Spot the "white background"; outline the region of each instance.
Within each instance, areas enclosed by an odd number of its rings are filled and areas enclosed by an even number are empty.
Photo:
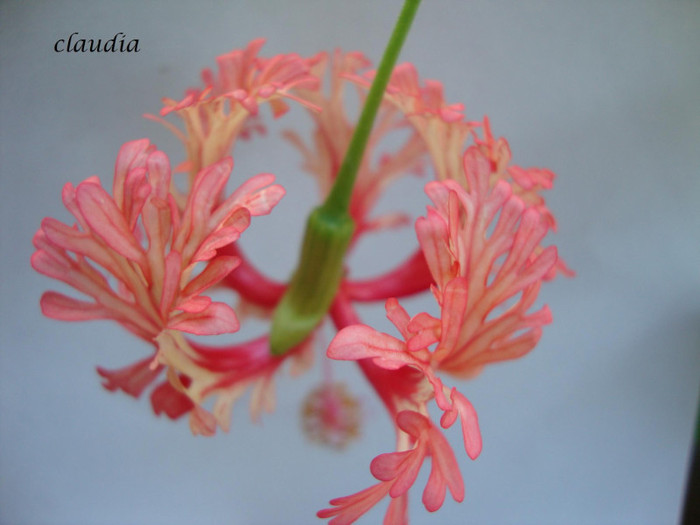
[[[414,62],[423,76],[443,81],[448,101],[465,103],[469,119],[490,116],[495,133],[509,138],[517,165],[549,167],[559,175],[548,201],[559,221],[559,232],[550,239],[578,275],[546,285],[541,294],[556,318],[533,353],[520,361],[494,366],[461,388],[479,411],[485,450],[475,463],[458,453],[468,495],[461,505],[448,500],[438,514],[428,514],[419,503],[425,472],[412,490],[412,524],[666,524],[676,522],[682,499],[700,377],[700,3],[696,1],[424,1],[401,58]],[[313,514],[332,498],[360,490],[373,482],[367,466],[375,455],[392,450],[394,434],[381,406],[350,363],[333,367],[364,403],[363,438],[341,454],[307,443],[299,428],[299,404],[322,377],[319,364],[302,379],[280,379],[277,411],[258,425],[250,424],[244,404],[237,405],[231,434],[193,439],[186,424],[153,417],[147,398],[139,401],[102,390],[94,366],[121,367],[145,355],[149,348],[110,323],[68,324],[42,318],[37,303],[42,292],[55,284],[30,270],[31,238],[45,215],[70,220],[60,201],[61,186],[98,173],[109,187],[114,159],[121,143],[147,135],[179,162],[179,146],[164,129],[140,115],[159,111],[161,96],[179,98],[216,56],[260,36],[269,38],[263,54],[357,48],[377,62],[402,2],[396,0],[206,1],[190,2],[1,2],[0,7],[0,220],[0,521],[4,524],[301,524],[317,522]],[[301,173],[299,157],[272,129],[268,139],[237,146],[235,181],[266,170],[277,174],[289,192],[275,215],[259,220],[243,241],[247,250],[268,272],[283,279],[292,268],[304,216],[312,204],[313,184]],[[55,54],[53,42],[76,31],[86,38],[109,38],[120,31],[141,42],[139,54]],[[411,231],[362,246],[351,261],[361,276],[387,268],[414,243]],[[388,209],[406,207],[418,216],[427,202],[413,180],[381,204]],[[364,313],[366,321],[388,330],[380,306]],[[379,523],[385,506],[381,505],[362,522]],[[291,114],[289,124],[306,121],[301,111]],[[408,301],[409,313],[421,311],[421,301]],[[449,434],[459,453],[457,432]]]

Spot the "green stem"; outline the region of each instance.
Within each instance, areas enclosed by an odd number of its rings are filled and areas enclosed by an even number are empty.
[[[273,355],[283,355],[306,339],[325,315],[333,302],[343,275],[345,254],[352,238],[355,225],[349,213],[353,187],[377,112],[401,49],[421,0],[406,0],[374,78],[359,120],[332,188],[324,203],[312,212],[308,219],[299,263],[288,288],[273,314],[270,336],[270,350]]]
[[[404,42],[407,36],[421,0],[406,0],[376,73],[355,130],[331,191],[327,197],[323,207],[330,209],[347,210],[352,196],[352,190],[375,119],[385,91]]]

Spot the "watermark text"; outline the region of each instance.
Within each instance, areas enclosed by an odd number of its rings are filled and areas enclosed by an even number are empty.
[[[54,45],[54,51],[58,53],[64,52],[71,53],[77,52],[84,53],[88,52],[91,53],[139,53],[139,38],[128,39],[126,34],[121,32],[116,33],[111,39],[81,38],[78,32],[74,32],[67,38],[62,38],[57,40]]]

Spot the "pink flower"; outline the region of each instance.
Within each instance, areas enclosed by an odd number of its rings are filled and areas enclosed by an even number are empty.
[[[420,244],[436,283],[434,294],[441,308],[440,321],[425,314],[416,318],[409,330],[414,334],[408,345],[411,350],[438,343],[432,357],[441,369],[458,376],[472,376],[485,363],[520,357],[533,348],[540,337],[542,325],[551,322],[551,314],[546,306],[534,313],[529,312],[536,298],[541,282],[557,262],[556,247],[537,250],[548,230],[547,222],[536,208],[528,208],[521,199],[513,195],[510,185],[500,180],[492,189],[489,181],[491,167],[484,156],[475,148],[470,148],[464,156],[464,170],[470,189],[469,193],[451,181],[430,184],[425,188],[436,207],[428,209],[428,217],[417,220],[416,229]]]
[[[347,512],[346,506],[364,513],[388,494],[393,498],[402,497],[410,487],[426,455],[433,455],[433,476],[439,480],[459,478],[459,485],[451,485],[452,494],[459,502],[463,496],[463,488],[458,468],[451,450],[444,437],[428,420],[427,402],[433,397],[443,413],[440,423],[443,428],[449,428],[459,419],[461,424],[464,446],[470,458],[475,459],[481,451],[481,439],[476,412],[470,402],[455,389],[448,390],[437,376],[431,362],[430,351],[426,348],[416,351],[410,351],[407,343],[364,325],[357,324],[341,329],[329,346],[327,355],[333,359],[356,360],[384,401],[395,421],[397,429],[398,456],[390,456],[396,459],[406,456],[406,462],[402,463],[407,470],[400,477],[398,473],[388,478],[379,476],[373,466],[372,473],[385,483],[344,499],[332,500],[330,504],[342,506],[337,511]],[[405,339],[411,337],[409,316],[395,299],[388,299],[386,308],[388,316]],[[428,510],[433,511],[440,507],[444,498],[444,486],[440,493],[430,481],[423,500]],[[420,415],[429,425],[430,431],[417,433],[414,426],[410,426],[410,430],[405,422],[408,414],[414,414],[413,420]],[[418,437],[418,442],[423,448],[417,447],[412,454],[407,454]],[[393,480],[398,476],[402,481],[394,489]],[[441,455],[427,454],[426,450],[439,450]],[[390,505],[390,513],[395,511],[395,504]],[[429,496],[442,493],[442,498]],[[378,374],[378,368],[387,372]],[[333,515],[323,511],[325,517]]]
[[[491,185],[492,165],[477,147],[470,147],[464,156],[464,173],[469,191],[453,180],[429,183],[425,189],[435,205],[416,224],[416,233],[435,284],[432,289],[441,311],[440,319],[423,312],[411,318],[395,299],[386,300],[387,315],[402,335],[402,340],[360,324],[344,327],[333,339],[327,353],[330,358],[355,361],[371,360],[375,367],[397,371],[410,367],[420,371],[431,386],[438,407],[443,411],[441,426],[448,429],[459,417],[466,452],[473,460],[480,453],[481,439],[475,411],[467,399],[455,389],[448,390],[437,375],[440,370],[458,377],[470,377],[479,372],[484,364],[522,356],[534,347],[541,335],[541,326],[552,321],[547,306],[533,313],[529,311],[537,296],[541,282],[557,262],[556,248],[538,249],[550,226],[537,208],[528,208],[504,180]],[[460,498],[461,481],[453,454],[445,454],[446,440],[427,422],[422,433],[406,430],[405,414],[419,414],[405,411],[395,414],[396,427],[424,446],[375,458],[371,472],[384,483],[345,499],[333,500],[339,509],[322,511],[322,516],[349,516],[364,512],[387,494],[394,498],[403,495],[413,482],[427,450],[433,451],[433,473],[424,497],[426,508],[434,511],[443,503],[446,479],[456,500]],[[442,450],[441,470],[435,471],[435,450]]]
[[[120,150],[116,163],[112,197],[102,187],[96,177],[89,178],[75,188],[69,183],[63,189],[63,202],[78,222],[72,227],[50,218],[44,220],[34,239],[36,250],[30,261],[35,270],[67,284],[91,299],[86,301],[55,292],[46,292],[41,299],[42,312],[49,317],[62,320],[112,319],[143,339],[152,343],[164,330],[185,332],[196,335],[215,335],[238,330],[238,320],[230,306],[212,300],[203,293],[218,283],[240,263],[237,257],[216,255],[217,249],[234,242],[249,225],[251,216],[267,214],[283,195],[285,190],[273,183],[273,175],[257,175],[224,200],[221,194],[233,167],[230,157],[203,170],[197,176],[182,212],[178,209],[170,192],[170,165],[167,157],[144,139],[127,143]],[[121,371],[111,372],[100,370],[108,389],[119,388],[137,397],[155,377],[157,371],[141,362]]]
[[[245,255],[237,241],[254,216],[268,214],[285,193],[270,174],[256,175],[228,196],[224,191],[233,165],[230,154],[238,139],[263,130],[259,105],[268,103],[275,118],[287,113],[289,99],[309,108],[314,130],[306,140],[291,130],[284,135],[302,153],[304,169],[316,179],[322,198],[330,192],[356,127],[343,101],[350,81],[362,98],[374,75],[362,53],[322,53],[310,58],[285,53],[269,58],[259,56],[264,40],[258,39],[217,59],[217,71],[204,70],[202,87],[188,90],[180,101],[165,99],[161,117],[150,117],[166,125],[184,143],[187,159],[174,170],[190,172],[183,194],[172,183],[169,159],[145,139],[124,144],[117,157],[111,197],[96,177],[63,189],[63,201],[77,222],[71,226],[48,217],[34,237],[33,268],[70,286],[87,298],[79,299],[55,292],[44,293],[40,304],[45,315],[62,320],[111,319],[155,346],[151,355],[116,371],[97,368],[105,388],[138,397],[165,372],[166,379],[151,389],[153,410],[174,419],[188,414],[192,433],[207,436],[230,428],[233,405],[249,391],[252,420],[275,408],[274,378],[288,361],[294,374],[308,368],[313,356],[313,328],[327,312],[338,331],[325,353],[330,359],[355,361],[387,409],[396,431],[396,450],[374,457],[369,470],[379,482],[350,496],[335,499],[317,515],[336,525],[352,523],[388,495],[390,502],[383,523],[408,523],[408,493],[428,457],[431,471],[421,499],[429,512],[441,508],[448,490],[457,502],[464,499],[464,486],[456,456],[443,433],[458,421],[465,453],[473,460],[480,454],[482,443],[477,413],[469,400],[442,377],[465,379],[478,374],[486,364],[521,357],[533,349],[552,316],[547,306],[532,310],[542,282],[568,270],[553,247],[543,246],[544,236],[557,225],[541,194],[552,187],[555,174],[545,169],[514,166],[507,140],[493,136],[489,121],[466,121],[463,104],[447,103],[440,82],[421,79],[411,63],[395,67],[356,177],[348,210],[342,209],[343,243],[377,229],[409,224],[409,215],[398,212],[374,216],[377,202],[394,181],[407,174],[422,174],[425,163],[431,162],[435,179],[424,187],[432,204],[415,223],[418,246],[412,255],[384,274],[356,280],[337,257],[327,289],[314,280],[330,267],[317,248],[336,255],[334,230],[311,238],[301,289],[310,293],[294,295],[292,313],[312,311],[313,316],[281,315],[283,345],[307,338],[281,357],[271,354],[269,335],[221,347],[202,345],[190,337],[235,332],[246,313],[268,318],[288,286],[264,275]],[[315,441],[341,448],[359,433],[359,406],[347,392],[329,379],[306,399],[303,414],[304,431]],[[398,338],[361,323],[354,304],[382,300],[388,317],[398,332]],[[397,299],[430,289],[440,314],[409,314]],[[240,308],[213,301],[207,294],[218,285],[236,292]],[[183,120],[184,131],[161,118],[172,113]],[[432,400],[440,411],[439,426],[430,419]],[[318,308],[312,303],[320,296],[327,300]],[[329,90],[320,89],[323,78],[329,82]]]
[[[468,192],[453,181],[428,183],[426,191],[436,206],[428,209],[428,215],[416,221],[416,232],[434,282],[433,293],[441,309],[440,320],[424,313],[410,319],[394,299],[387,303],[388,316],[404,335],[406,343],[392,343],[379,333],[365,332],[349,335],[350,330],[360,330],[360,326],[343,329],[329,346],[330,357],[357,358],[376,357],[377,364],[397,365],[404,359],[421,361],[460,377],[471,377],[486,363],[519,357],[534,347],[541,334],[541,326],[552,320],[547,306],[533,313],[529,312],[539,290],[540,283],[557,261],[556,247],[537,250],[549,227],[536,209],[526,207],[505,182],[499,182],[492,190],[489,185],[490,167],[485,157],[475,148],[470,148],[464,156],[466,177],[472,190]],[[376,339],[366,349],[359,349],[371,333]],[[432,344],[438,344],[434,351],[426,350]]]
[[[72,227],[50,218],[45,219],[34,240],[37,250],[32,257],[32,265],[39,272],[66,283],[92,298],[94,302],[85,302],[54,292],[45,293],[40,304],[45,315],[62,320],[113,319],[149,342],[164,329],[174,329],[199,335],[211,335],[237,331],[238,325],[233,309],[223,303],[214,302],[201,294],[226,276],[239,262],[233,257],[215,257],[217,249],[236,240],[249,225],[251,215],[267,214],[285,192],[280,186],[270,185],[274,178],[268,174],[252,178],[223,202],[220,196],[233,166],[230,158],[199,172],[182,214],[178,210],[170,193],[170,166],[166,156],[153,148],[145,139],[125,144],[120,151],[116,164],[112,198],[94,176],[74,188],[69,182],[63,189],[63,202],[79,223]],[[197,263],[207,263],[201,271],[193,276]]]
[[[264,129],[257,120],[249,121],[250,117],[257,117],[260,103],[269,104],[276,118],[287,112],[288,106],[284,99],[294,100],[308,106],[315,107],[294,94],[294,88],[318,89],[319,79],[310,72],[313,59],[305,59],[295,54],[282,54],[269,58],[258,57],[258,53],[265,43],[265,39],[255,39],[245,49],[232,51],[217,58],[218,73],[205,69],[202,74],[204,87],[189,89],[179,102],[165,97],[161,117],[173,112],[185,122],[185,133],[168,122],[150,115],[145,116],[163,123],[184,143],[187,153],[187,161],[179,168],[189,172],[191,178],[203,168],[219,161],[230,154],[237,137],[242,133],[246,134],[246,124],[258,129]]]

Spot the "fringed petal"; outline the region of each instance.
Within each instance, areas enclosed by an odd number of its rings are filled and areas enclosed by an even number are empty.
[[[234,332],[239,329],[239,323],[232,308],[224,303],[217,302],[213,302],[205,309],[198,312],[188,312],[181,314],[175,315],[170,321],[167,328],[181,331],[197,335],[217,335]]]
[[[176,389],[168,382],[163,382],[153,390],[150,397],[153,410],[156,415],[164,414],[169,418],[174,420],[178,419],[191,411],[194,407],[194,403],[184,394]]]
[[[124,186],[126,178],[129,172],[137,168],[144,166],[148,153],[154,149],[149,140],[145,138],[126,143],[122,146],[117,156],[114,173],[113,190],[114,201],[120,209],[124,210],[124,199],[125,197]]]
[[[153,367],[153,358],[149,357],[117,370],[109,370],[99,367],[97,369],[98,374],[104,378],[103,386],[108,390],[113,391],[118,389],[134,397],[139,397],[145,389],[149,385],[158,377],[162,371],[162,367]]]
[[[323,509],[317,512],[317,517],[322,518],[332,518],[328,525],[350,525],[378,503],[387,495],[391,486],[389,483],[382,482],[361,491],[352,495],[333,499],[329,503],[336,508]]]
[[[413,362],[405,354],[405,343],[393,337],[363,325],[355,325],[343,329],[335,336],[328,347],[327,354],[331,359],[346,360],[356,360],[368,358],[372,358],[375,364],[383,368],[394,370]]]
[[[81,321],[99,319],[106,319],[113,318],[113,314],[109,309],[97,304],[78,300],[56,292],[46,292],[41,296],[40,304],[43,315],[54,319],[66,321]]]
[[[121,255],[133,261],[139,261],[143,256],[143,250],[134,237],[123,215],[110,196],[99,186],[95,184],[83,184],[78,185],[76,192],[77,202],[81,212],[92,230],[112,249]]]

